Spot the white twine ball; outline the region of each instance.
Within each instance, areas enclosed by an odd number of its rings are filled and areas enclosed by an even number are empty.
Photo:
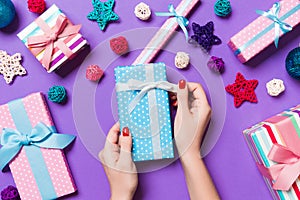
[[[277,96],[282,93],[285,89],[285,87],[283,81],[279,79],[274,79],[270,81],[266,84],[267,91],[270,96]]]
[[[177,52],[176,56],[175,57],[175,66],[180,69],[186,68],[189,64],[190,60],[190,58],[188,54],[184,52]]]
[[[142,2],[137,5],[136,6],[134,12],[136,16],[136,17],[144,21],[149,19],[151,15],[151,11],[149,6],[146,4]]]

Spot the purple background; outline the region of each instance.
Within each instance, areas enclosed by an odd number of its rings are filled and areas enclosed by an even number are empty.
[[[193,22],[204,24],[211,20],[215,22],[215,33],[224,41],[221,45],[213,47],[210,53],[224,59],[226,63],[226,71],[222,76],[225,85],[233,82],[238,71],[245,75],[246,79],[257,79],[259,83],[256,92],[258,99],[258,104],[251,104],[247,102],[237,109],[233,105],[233,97],[227,94],[227,113],[223,131],[213,150],[205,157],[205,161],[222,199],[234,200],[239,199],[272,199],[258,170],[242,135],[242,130],[264,119],[299,103],[299,82],[289,77],[285,70],[285,58],[288,52],[298,46],[300,38],[299,27],[280,40],[280,47],[276,50],[273,45],[246,65],[240,64],[226,44],[232,36],[257,17],[255,9],[268,10],[275,1],[268,0],[262,1],[231,0],[233,10],[232,15],[227,19],[218,18],[213,12],[214,1],[206,1],[202,2],[195,10],[189,19]],[[66,105],[59,105],[49,102],[49,106],[57,128],[62,133],[77,133],[72,112],[72,94],[73,86],[79,66],[84,58],[89,53],[86,49],[81,55],[66,65],[60,73],[47,74],[40,64],[31,54],[15,35],[36,18],[36,14],[27,11],[26,1],[14,1],[17,12],[17,17],[11,26],[0,31],[0,49],[5,50],[11,55],[19,51],[23,56],[23,66],[27,69],[28,75],[24,77],[17,77],[12,85],[6,85],[4,79],[0,78],[0,105],[9,101],[39,91],[46,93],[49,87],[59,84],[67,88],[69,95],[69,100]],[[92,9],[91,1],[75,1],[67,0],[61,1],[47,0],[47,6],[56,3],[70,19],[75,24],[84,24],[81,32],[89,42],[92,49],[103,41],[120,32],[137,28],[148,27],[160,27],[166,18],[153,16],[149,22],[143,22],[134,17],[133,10],[135,6],[139,1],[135,0],[125,1],[117,0],[114,11],[121,17],[118,22],[109,24],[105,32],[101,31],[95,22],[88,21],[86,16]],[[67,148],[66,154],[78,189],[78,193],[71,195],[69,199],[109,199],[109,188],[104,171],[100,164],[86,149],[78,137],[74,144]],[[154,172],[139,174],[139,186],[135,199],[189,199],[180,163],[178,161],[165,168]],[[285,93],[277,98],[272,98],[266,93],[265,84],[273,78],[279,78],[284,80],[286,87]],[[96,100],[105,98],[106,93],[111,94],[111,88],[114,84],[112,73],[108,73],[99,84],[96,95]],[[103,108],[97,114],[99,121],[106,132],[113,123],[110,107]],[[169,3],[178,6],[179,0],[170,1],[147,0],[143,1],[151,6],[152,11],[166,11]],[[10,172],[0,173],[0,189],[10,184],[14,185],[13,179]],[[130,64],[140,52],[134,52],[125,57],[121,58],[114,62],[110,67],[126,63]],[[174,54],[167,52],[159,55],[155,61],[164,61],[171,67],[173,64]],[[203,82],[202,78],[193,76],[193,73],[183,72],[188,80]],[[101,105],[97,102],[95,106],[97,112]]]

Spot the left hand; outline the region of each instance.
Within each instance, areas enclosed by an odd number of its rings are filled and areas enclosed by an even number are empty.
[[[110,130],[107,137],[104,149],[99,153],[99,158],[102,163],[110,185],[111,193],[111,200],[128,200],[132,199],[137,188],[138,182],[138,177],[136,167],[132,159],[131,154],[132,142],[132,138],[128,128],[126,127],[122,130],[122,135],[120,135],[120,124],[116,123]]]

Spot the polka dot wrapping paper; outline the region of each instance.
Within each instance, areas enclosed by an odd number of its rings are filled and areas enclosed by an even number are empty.
[[[281,113],[271,117],[243,131],[247,143],[256,162],[273,197],[273,199],[284,200],[291,200],[300,199],[300,181],[298,174],[295,176],[288,176],[283,170],[296,163],[295,158],[299,155],[300,151],[299,145],[300,141],[300,105],[297,106],[286,110]],[[275,154],[274,152],[274,144],[278,144],[289,150],[291,154],[295,155],[294,159],[278,150]],[[283,182],[282,181],[289,186],[285,190],[273,189],[275,183]],[[276,174],[274,170],[273,172],[275,176],[270,175],[268,170],[273,169],[277,168],[278,174],[283,174],[275,178]],[[270,155],[276,155],[277,157],[276,163],[274,158]],[[278,157],[285,158],[285,161],[278,159]],[[291,182],[291,187],[287,184]]]
[[[273,44],[276,37],[275,28],[275,22],[267,17],[263,16],[257,14],[259,17],[231,38],[228,44],[228,46],[232,49],[234,53],[241,62],[245,63],[258,54],[270,45]],[[284,0],[279,2],[280,6],[280,10],[278,14],[278,17],[282,22],[286,23],[292,27],[294,27],[300,23],[300,0]],[[284,34],[283,30],[280,26],[279,34],[280,38]],[[268,7],[267,9],[257,8],[258,9],[265,10],[267,13]],[[280,45],[280,39],[279,41],[279,47]]]
[[[73,193],[77,190],[66,159],[63,151],[58,149],[51,149],[41,148],[31,145],[27,146],[25,145],[13,160],[9,164],[10,169],[22,200],[32,200],[53,199]],[[9,128],[20,131],[18,127],[22,126],[22,123],[26,123],[30,126],[34,127],[41,122],[56,132],[52,119],[52,118],[45,100],[43,94],[39,93],[34,93],[22,99],[15,100],[4,105],[0,106],[0,129]],[[21,117],[25,115],[27,117]]]
[[[121,129],[127,126],[129,129],[133,137],[133,148],[132,152],[134,161],[139,161],[154,160],[166,158],[173,158],[174,156],[169,105],[168,92],[161,89],[156,88],[150,90],[143,96],[131,113],[130,110],[130,104],[141,91],[136,90],[122,91],[117,91],[118,112]],[[128,81],[132,79],[143,82],[150,82],[165,81],[167,80],[166,73],[166,66],[162,63],[158,63],[154,64],[149,64],[133,66],[122,66],[115,68],[115,77],[117,86],[121,83],[128,83]]]
[[[68,18],[67,20],[67,24],[59,22],[61,17],[67,18],[58,7],[54,4],[41,15],[33,22],[26,27],[17,35],[19,38],[26,46],[31,52],[41,63],[46,69],[48,73],[50,73],[62,66],[67,60],[72,58],[77,53],[86,45],[88,44],[87,42],[79,32],[81,25],[73,25]],[[50,44],[52,41],[54,46],[51,54],[50,52],[49,66],[46,65],[45,57],[48,53],[46,51],[48,47],[47,44]],[[62,32],[57,32],[55,26],[59,26],[57,25],[66,26],[61,28]],[[57,33],[57,37],[53,37],[54,33]],[[29,40],[33,41],[31,45],[29,45]],[[48,41],[46,40],[51,39]]]

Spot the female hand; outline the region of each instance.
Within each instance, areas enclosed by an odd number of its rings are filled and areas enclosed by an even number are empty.
[[[183,168],[190,197],[191,200],[205,199],[216,200],[220,199],[216,189],[207,169],[201,157],[200,150],[201,143],[208,123],[210,119],[211,111],[210,107],[207,101],[205,93],[200,84],[194,83],[186,83],[183,79],[178,84],[179,88],[177,94],[178,107],[175,119],[174,129],[175,133],[175,141]]]
[[[211,109],[209,105],[204,91],[200,84],[188,82],[187,84],[185,80],[181,80],[178,85],[177,102],[178,106],[177,113],[175,118],[174,129],[175,140],[178,152],[180,156],[199,155],[200,157],[200,148],[203,137],[208,123],[210,119],[211,113]]]
[[[110,130],[107,136],[106,142],[103,150],[99,154],[99,158],[102,163],[110,185],[111,193],[111,200],[128,200],[132,199],[137,188],[138,182],[138,177],[136,168],[131,156],[132,138],[128,128],[126,126],[122,131],[122,135],[120,135],[120,124],[116,123]]]

